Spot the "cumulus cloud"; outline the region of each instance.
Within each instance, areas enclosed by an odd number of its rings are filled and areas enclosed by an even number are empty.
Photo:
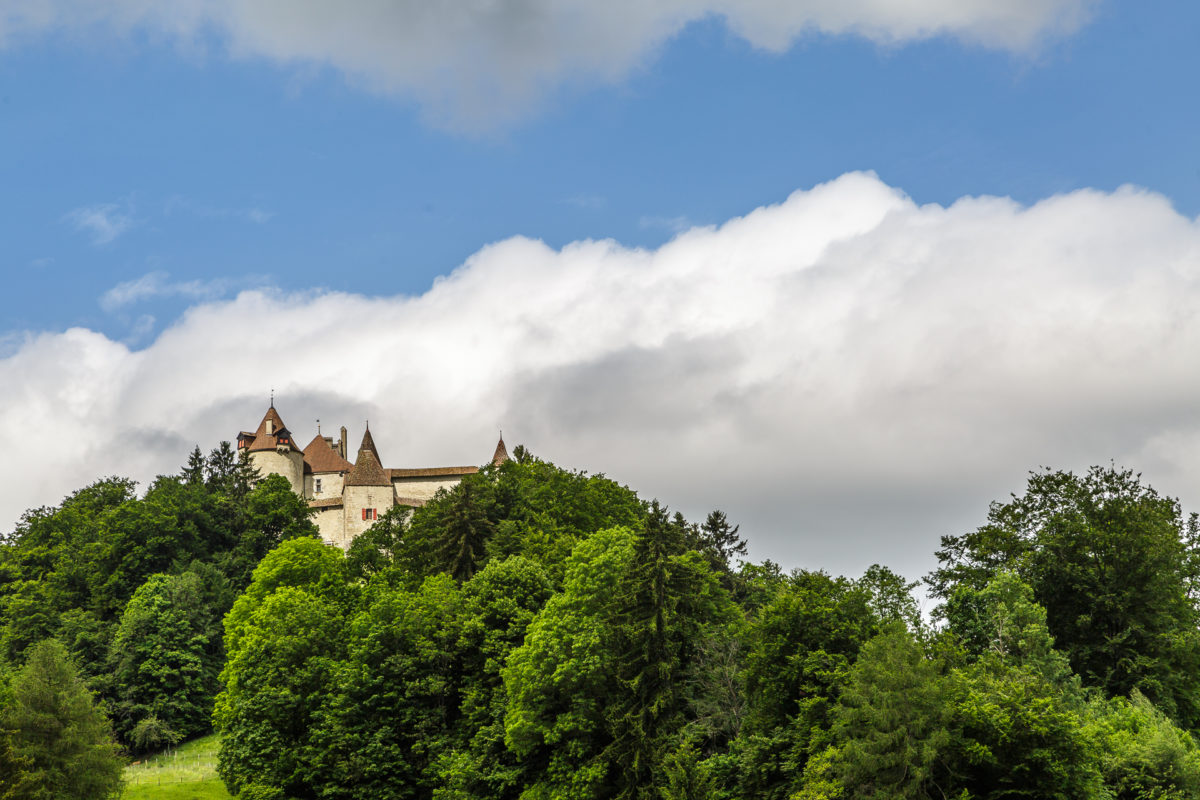
[[[887,45],[945,35],[985,47],[1026,50],[1048,37],[1070,33],[1083,24],[1095,0],[717,0],[523,0],[432,3],[415,0],[357,0],[333,4],[322,0],[178,0],[170,4],[136,0],[95,3],[84,0],[8,0],[0,11],[0,43],[59,29],[90,32],[105,28],[123,33],[140,30],[193,47],[214,31],[234,56],[265,58],[277,63],[329,65],[375,90],[413,96],[438,121],[455,126],[484,127],[513,120],[562,83],[618,81],[692,21],[718,19],[754,47],[780,52],[806,34],[854,35]]]
[[[371,297],[337,293],[283,294],[260,290],[195,306],[147,347],[136,351],[83,328],[28,337],[0,358],[0,384],[9,387],[0,422],[11,437],[0,470],[4,521],[102,474],[128,473],[140,479],[179,468],[194,442],[208,447],[258,423],[273,387],[282,416],[302,440],[315,434],[315,418],[360,435],[366,418],[389,466],[481,463],[490,456],[497,428],[557,463],[606,473],[695,517],[717,506],[742,523],[756,557],[855,573],[876,560],[916,575],[928,569],[939,536],[979,525],[990,501],[1022,487],[1026,471],[1044,465],[1077,469],[1111,460],[1142,469],[1153,484],[1196,508],[1200,471],[1200,374],[1193,368],[1200,338],[1200,222],[1180,216],[1162,196],[1139,190],[1081,191],[1023,206],[1003,197],[964,198],[949,206],[920,205],[870,174],[849,174],[717,226],[690,229],[655,250],[626,248],[613,241],[578,241],[558,250],[520,236],[485,247],[421,296]]]
[[[113,241],[134,226],[135,220],[115,204],[97,204],[75,209],[67,213],[64,218],[68,222],[79,232],[89,234],[93,243],[98,246],[105,245]]]

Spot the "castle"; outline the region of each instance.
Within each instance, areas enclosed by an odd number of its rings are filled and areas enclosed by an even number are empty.
[[[276,410],[272,402],[255,432],[240,431],[237,440],[238,452],[247,451],[250,461],[263,475],[278,474],[289,480],[293,491],[307,500],[314,513],[313,519],[324,541],[346,548],[382,514],[395,505],[420,507],[440,489],[454,486],[466,475],[478,472],[477,466],[410,468],[384,468],[368,424],[353,464],[347,459],[347,429],[342,427],[337,441],[318,433],[302,450]],[[502,435],[492,456],[492,463],[498,465],[509,459]]]

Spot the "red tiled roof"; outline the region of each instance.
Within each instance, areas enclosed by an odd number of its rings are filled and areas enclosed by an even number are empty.
[[[318,434],[304,449],[304,462],[307,470],[316,473],[348,472],[352,469],[353,465],[334,450],[322,435]]]
[[[271,406],[264,416],[254,435],[255,437],[247,449],[251,452],[273,450],[280,444],[279,439],[286,439],[288,443],[293,449],[300,450],[275,408]],[[266,431],[268,419],[273,422],[273,432],[268,435]]]
[[[437,477],[442,476],[459,476],[477,473],[480,469],[475,466],[453,466],[447,467],[386,469],[387,477],[392,480],[404,478]]]

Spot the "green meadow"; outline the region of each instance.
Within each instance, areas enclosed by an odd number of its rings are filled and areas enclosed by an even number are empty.
[[[122,800],[227,800],[231,797],[216,774],[218,739],[215,735],[195,740],[172,750],[151,756],[126,768],[124,774],[126,788]]]

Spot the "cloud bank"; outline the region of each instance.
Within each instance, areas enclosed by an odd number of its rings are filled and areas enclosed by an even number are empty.
[[[449,4],[417,0],[356,0],[334,4],[323,0],[178,0],[169,4],[144,0],[7,0],[0,10],[0,44],[50,32],[93,33],[100,29],[120,34],[145,33],[192,48],[214,33],[234,57],[263,58],[284,65],[326,65],[377,91],[407,95],[420,103],[437,123],[458,127],[485,128],[519,119],[547,93],[564,84],[609,82],[621,79],[691,22],[716,18],[756,48],[780,52],[808,34],[853,35],[887,45],[944,36],[991,48],[1026,50],[1047,38],[1071,33],[1084,23],[1096,0],[718,0],[500,0],[466,0]]]
[[[523,237],[486,246],[421,296],[372,297],[322,292],[294,295],[256,291],[196,306],[139,352],[84,328],[29,336],[0,361],[0,426],[10,437],[0,469],[2,527],[26,506],[50,502],[104,473],[146,478],[179,469],[193,443],[209,448],[258,422],[273,387],[282,416],[301,439],[345,423],[356,441],[367,418],[390,467],[484,462],[502,424],[508,440],[563,465],[602,471],[695,517],[717,506],[742,523],[755,557],[854,572],[877,560],[917,575],[928,568],[938,537],[980,524],[988,502],[1022,486],[1026,471],[1042,465],[1075,469],[1112,460],[1143,470],[1148,480],[1196,508],[1200,461],[1200,223],[1179,215],[1162,196],[1135,189],[1074,192],[1025,207],[1002,197],[963,198],[949,207],[916,204],[869,173],[847,175],[715,227],[690,229],[656,250],[628,249],[612,241],[580,241],[558,250]]]

